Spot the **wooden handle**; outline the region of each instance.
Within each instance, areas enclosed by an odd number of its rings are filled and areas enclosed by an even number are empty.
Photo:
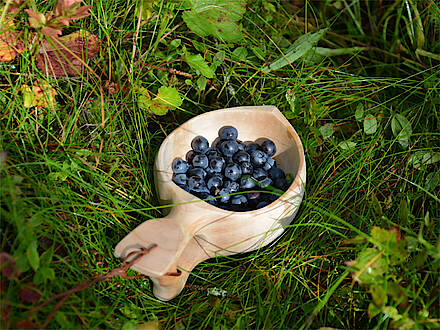
[[[171,300],[175,297],[182,291],[191,272],[199,263],[211,257],[207,252],[203,250],[197,242],[195,238],[192,238],[187,245],[177,262],[176,266],[169,270],[168,274],[158,277],[151,277],[154,284],[153,291],[154,295],[159,299],[165,301]]]
[[[143,248],[147,248],[154,244],[158,245],[150,253],[146,255],[137,263],[131,268],[150,277],[159,277],[164,275],[171,269],[176,266],[177,262],[186,246],[190,238],[173,218],[161,218],[146,221],[140,225],[131,232],[122,240],[117,245],[114,253],[116,257],[124,258],[131,252]]]

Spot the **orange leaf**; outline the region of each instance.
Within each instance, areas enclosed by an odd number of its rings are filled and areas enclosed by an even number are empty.
[[[19,39],[19,34],[13,31],[11,31],[14,26],[14,22],[10,22],[5,24],[5,29],[0,32],[0,61],[4,62],[8,62],[14,59],[17,55],[21,54],[24,50],[24,46],[23,42]]]

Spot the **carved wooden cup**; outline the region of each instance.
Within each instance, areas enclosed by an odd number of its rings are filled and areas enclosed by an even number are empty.
[[[172,132],[163,142],[158,152],[155,164],[155,180],[161,204],[171,205],[169,214],[164,218],[149,220],[141,224],[126,236],[116,247],[114,252],[117,257],[123,258],[129,253],[142,247],[147,248],[154,243],[158,245],[132,267],[136,271],[149,276],[154,283],[153,294],[161,300],[169,300],[175,297],[181,292],[192,269],[201,262],[211,257],[235,254],[254,250],[266,246],[282,234],[285,226],[291,223],[303,197],[306,179],[306,167],[303,147],[295,130],[275,106],[245,106],[213,111],[194,117]],[[267,137],[274,141],[277,147],[275,158],[277,165],[287,173],[293,174],[294,180],[286,192],[278,199],[266,207],[253,211],[237,212],[220,209],[185,191],[172,182],[172,173],[171,165],[174,158],[179,157],[184,159],[193,138],[198,135],[205,136],[211,143],[218,135],[219,128],[227,125],[233,126],[238,129],[240,140],[245,141]]]

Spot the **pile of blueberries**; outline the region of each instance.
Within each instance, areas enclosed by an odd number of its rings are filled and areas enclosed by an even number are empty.
[[[268,205],[278,198],[280,194],[272,193],[276,189],[284,191],[288,188],[285,172],[276,166],[276,162],[272,157],[276,152],[276,144],[269,139],[258,139],[259,143],[251,141],[241,142],[238,138],[238,130],[231,126],[224,126],[218,131],[219,136],[210,147],[207,139],[202,136],[195,137],[191,143],[192,149],[186,155],[186,161],[180,158],[175,158],[172,164],[173,176],[173,182],[183,189],[193,194],[211,204],[223,209],[238,211],[246,211],[258,209]]]

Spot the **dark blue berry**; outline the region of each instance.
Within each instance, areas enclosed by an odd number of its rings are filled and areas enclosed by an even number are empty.
[[[211,177],[216,174],[218,173],[216,172],[209,166],[204,169],[204,170],[206,173],[206,177],[210,178]]]
[[[184,175],[183,173],[181,174],[174,174],[172,180],[172,181],[178,185],[186,185],[187,181],[187,177],[185,173]]]
[[[194,151],[199,153],[203,153],[203,154],[208,151],[209,147],[209,144],[207,139],[202,136],[198,136],[194,138],[191,143],[191,146]]]
[[[246,206],[247,204],[247,198],[243,195],[233,195],[235,196],[231,196],[231,204],[235,206]]]
[[[258,185],[263,188],[265,188],[271,185],[272,184],[272,180],[268,177],[265,177],[265,178],[258,180]]]
[[[265,169],[259,168],[255,168],[253,173],[252,176],[254,178],[258,180],[263,179],[266,177],[267,177],[267,172],[263,170]]]
[[[197,176],[203,179],[206,177],[207,173],[201,168],[192,168],[188,170],[187,175],[188,177]]]
[[[203,154],[199,154],[194,157],[192,163],[194,167],[197,167],[204,168],[208,167],[209,163],[208,158],[207,156]]]
[[[175,160],[174,158],[172,165],[172,169],[174,173],[179,174],[186,173],[189,168],[189,164],[185,161],[180,158],[176,158]]]
[[[253,165],[259,167],[263,166],[266,162],[268,157],[267,158],[267,154],[262,151],[258,150],[254,150],[256,151],[252,151],[251,156],[251,161]]]
[[[226,190],[227,189],[232,193],[238,192],[240,187],[238,182],[233,181],[226,181],[223,186]]]
[[[215,197],[211,195],[207,195],[204,199],[207,199],[206,202],[212,205],[216,206],[218,202],[217,203],[217,199],[213,198]]]
[[[230,197],[230,191],[228,189],[222,188],[218,194],[218,195],[222,197],[218,199],[221,201],[219,202],[225,203],[229,201]]]
[[[233,159],[236,163],[249,162],[250,160],[250,156],[247,152],[243,151],[238,151],[233,155]]]
[[[215,189],[219,189],[223,184],[222,176],[218,174],[217,174],[213,176],[207,181],[207,187],[211,192],[213,188]]]
[[[218,150],[214,149],[210,149],[206,154],[206,155],[210,161],[213,158],[220,156]]]
[[[209,194],[209,190],[204,183],[203,184],[199,186],[192,189],[193,191],[198,193],[201,194],[207,194],[205,195]]]
[[[274,142],[271,140],[267,139],[262,143],[261,147],[262,151],[263,151],[270,157],[272,157],[276,152],[276,146]]]
[[[240,178],[241,174],[242,175],[240,167],[236,164],[234,163],[232,163],[227,165],[224,171],[224,176],[233,181],[235,181]]]
[[[244,148],[246,152],[251,153],[253,151],[257,150],[259,147],[260,146],[256,143],[252,141],[245,141],[244,143],[243,141]]]
[[[210,168],[215,172],[221,172],[225,166],[225,162],[224,158],[220,157],[215,157],[211,159],[209,163]]]
[[[205,186],[205,182],[204,179],[198,176],[191,176],[187,181],[188,183],[188,188],[189,186],[190,190],[197,191],[202,187]]]
[[[194,150],[191,150],[186,153],[186,157],[185,157],[187,162],[190,164],[191,164],[193,159],[197,153],[194,152]]]
[[[260,198],[260,192],[250,192],[252,193],[247,193],[246,195],[249,201],[250,200],[256,200]]]
[[[285,178],[276,178],[274,181],[274,185],[275,187],[284,191],[287,190],[288,186],[288,184]]]
[[[238,147],[238,151],[246,151],[244,150],[245,148],[245,147],[242,141],[238,140],[237,141]]]
[[[272,167],[268,172],[270,177],[275,180],[276,179],[281,178],[285,178],[285,174],[283,170],[277,167]]]
[[[221,139],[228,140],[236,140],[238,137],[238,133],[237,129],[231,126],[224,126],[219,130],[218,134]]]
[[[256,185],[255,180],[248,176],[242,176],[240,180],[240,189],[243,190],[249,190],[255,187]]]
[[[275,162],[274,158],[268,157],[266,162],[263,167],[264,170],[268,171],[274,166]]]
[[[253,167],[251,163],[249,162],[244,162],[240,164],[241,172],[242,170],[242,175],[251,175],[253,172]]]
[[[220,150],[223,154],[224,156],[228,157],[232,157],[238,150],[238,145],[236,141],[230,140],[225,140],[227,141],[223,141],[220,145]]]
[[[264,207],[270,204],[270,202],[266,201],[262,201],[260,202],[256,205],[256,209],[259,209]]]

